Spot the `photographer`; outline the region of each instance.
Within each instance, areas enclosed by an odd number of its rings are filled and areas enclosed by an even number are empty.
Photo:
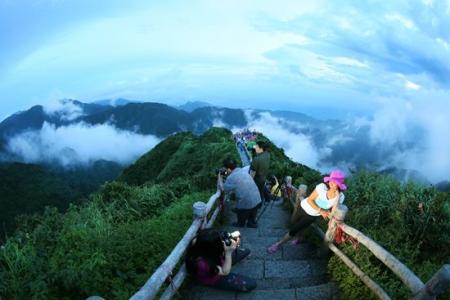
[[[239,232],[230,233],[217,231],[213,229],[207,229],[199,232],[197,236],[192,241],[188,248],[185,260],[188,273],[193,276],[196,280],[205,285],[222,289],[247,292],[253,290],[256,286],[256,281],[248,277],[230,272],[232,266],[249,255],[250,249],[243,249],[239,248],[240,240],[240,236]]]
[[[236,163],[232,158],[226,158],[223,163],[228,176],[224,184],[221,172],[218,175],[218,187],[226,193],[234,193],[237,202],[236,204],[237,222],[232,224],[235,226],[242,227],[247,223],[247,227],[253,228],[257,227],[256,217],[258,208],[261,202],[261,199],[259,191],[252,177],[249,175],[247,170],[243,168],[237,168]]]

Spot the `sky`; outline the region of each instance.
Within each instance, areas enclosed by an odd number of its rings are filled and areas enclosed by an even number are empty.
[[[101,99],[125,98],[176,105],[195,100],[228,107],[281,109],[305,112],[320,112],[332,118],[350,114],[376,115],[394,103],[409,103],[413,106],[426,101],[436,105],[446,105],[446,100],[435,100],[435,94],[441,99],[450,99],[450,0],[384,1],[335,1],[329,0],[307,1],[232,1],[126,1],[0,0],[0,119],[36,104],[46,104],[62,98],[72,98],[88,102]]]

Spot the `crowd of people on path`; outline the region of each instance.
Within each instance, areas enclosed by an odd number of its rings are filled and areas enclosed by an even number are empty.
[[[327,220],[331,214],[345,199],[344,192],[347,188],[345,184],[345,174],[339,170],[332,170],[328,176],[323,177],[323,183],[318,184],[307,197],[307,191],[308,187],[304,184],[300,184],[298,188],[293,185],[291,176],[285,176],[281,183],[275,175],[270,175],[271,158],[267,143],[258,139],[258,133],[247,129],[232,135],[240,152],[247,151],[250,143],[252,154],[250,166],[240,168],[234,159],[228,158],[223,161],[224,172],[219,172],[217,182],[218,188],[228,195],[233,195],[236,203],[232,211],[236,213],[237,219],[232,225],[238,229],[242,227],[257,228],[259,219],[268,205],[280,205],[289,200],[293,207],[291,218],[291,226],[281,239],[267,248],[267,256],[276,253],[289,240],[293,246],[303,242],[304,237],[303,233],[312,223],[322,218]],[[208,286],[231,290],[248,292],[256,287],[256,281],[244,275],[232,273],[231,266],[240,261],[250,254],[250,250],[240,247],[240,233],[237,231],[232,234],[215,230],[201,230],[188,248],[186,258],[186,266],[189,273],[201,283]]]

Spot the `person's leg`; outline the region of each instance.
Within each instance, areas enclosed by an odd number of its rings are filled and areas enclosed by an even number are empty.
[[[234,265],[242,260],[250,254],[250,249],[246,248],[237,248],[232,254],[232,265]]]
[[[245,225],[247,218],[248,213],[243,209],[238,209],[236,210],[237,218],[237,222],[232,225],[235,225],[241,227],[245,226]]]
[[[227,290],[244,292],[248,292],[256,288],[256,280],[253,279],[246,276],[234,273],[231,273],[225,276],[220,276],[219,280],[214,284],[210,286],[217,288]]]
[[[264,205],[266,200],[265,198],[264,187],[264,182],[260,183],[262,182],[257,182],[255,181],[256,184],[258,188],[262,202]]]
[[[298,222],[292,226],[289,232],[289,235],[292,237],[296,236],[298,233],[304,229],[305,229],[315,221],[318,217],[315,216],[311,216],[305,213],[303,215],[301,212]]]
[[[266,250],[270,253],[274,253],[279,250],[282,244],[283,244],[293,237],[295,236],[301,231],[306,228],[315,221],[318,217],[312,216],[309,215],[304,212],[303,209],[299,209],[301,210],[300,219],[282,239],[271,246]]]
[[[258,205],[256,206],[252,209],[250,210],[249,215],[248,222],[251,224],[257,225],[255,224],[257,224],[257,220],[256,220],[258,209]]]

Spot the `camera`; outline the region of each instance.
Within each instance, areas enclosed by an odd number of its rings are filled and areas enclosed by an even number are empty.
[[[240,233],[239,231],[235,231],[231,233],[227,232],[221,232],[221,238],[224,242],[226,246],[230,246],[232,243],[231,239],[232,240],[238,241],[236,240],[240,237]]]
[[[223,167],[221,168],[219,168],[215,170],[215,174],[219,174],[223,176],[227,175],[227,169]]]

